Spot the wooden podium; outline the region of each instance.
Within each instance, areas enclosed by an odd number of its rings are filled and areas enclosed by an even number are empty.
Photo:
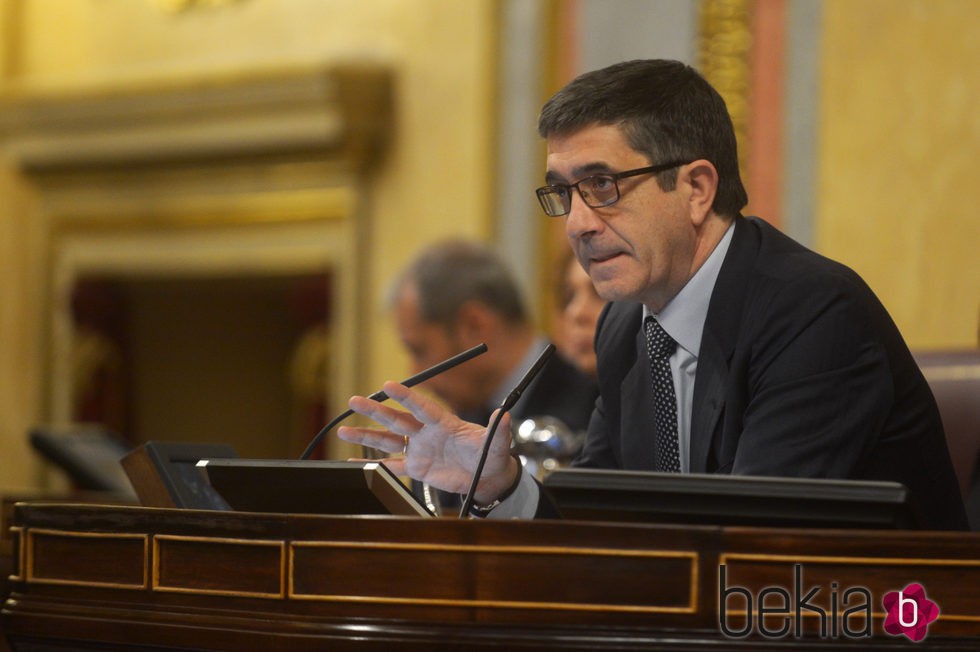
[[[487,521],[382,517],[325,517],[70,504],[19,503],[13,516],[14,566],[10,594],[2,613],[4,632],[14,650],[307,650],[385,648],[410,649],[691,649],[834,648],[980,649],[980,534],[666,526],[562,521]],[[721,601],[720,566],[725,566],[725,588],[737,587],[752,597],[771,586],[794,590],[794,574],[801,575],[802,591],[818,588],[796,628],[781,637],[769,636],[756,622],[757,601],[750,606],[737,590]],[[883,632],[883,596],[918,581],[941,610],[920,644]],[[855,639],[840,633],[845,591],[856,586],[871,595],[869,637]],[[772,612],[770,599],[767,633],[794,617]],[[849,615],[848,632],[866,631],[861,613]],[[726,634],[719,623],[723,612],[728,631],[747,632],[738,638]]]

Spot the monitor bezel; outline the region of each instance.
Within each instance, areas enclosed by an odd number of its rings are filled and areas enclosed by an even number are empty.
[[[887,529],[914,529],[907,501],[907,489],[898,482],[709,474],[682,474],[621,470],[566,468],[553,471],[543,482],[544,490],[564,519],[704,525]]]
[[[435,515],[382,462],[374,460],[353,460],[347,461],[323,460],[223,459],[201,460],[199,466],[213,487],[235,511],[343,515],[411,516],[430,517]]]

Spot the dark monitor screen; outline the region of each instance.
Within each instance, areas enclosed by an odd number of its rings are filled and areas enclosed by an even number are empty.
[[[191,507],[198,509],[229,510],[229,506],[222,496],[209,483],[206,476],[197,465],[200,460],[196,458],[177,459],[171,462],[172,479],[182,501],[180,506]]]
[[[37,427],[30,432],[30,440],[33,447],[46,458],[64,470],[78,489],[113,492],[121,495],[136,496],[133,488],[120,463],[121,458],[129,452],[131,447],[119,437],[97,425],[81,425],[62,430]]]
[[[590,469],[558,469],[544,480],[543,486],[564,519],[687,524],[740,525],[783,527],[866,528],[871,529],[914,528],[907,506],[907,490],[902,484],[891,482],[694,474],[682,474]]]
[[[433,516],[430,512],[385,465],[374,461],[269,460],[254,459],[215,459],[200,461],[197,469],[204,472],[211,485],[235,511],[348,515],[382,515]]]

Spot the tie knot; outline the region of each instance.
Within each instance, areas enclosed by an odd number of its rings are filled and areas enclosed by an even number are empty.
[[[645,324],[646,338],[648,351],[652,357],[670,357],[676,349],[677,344],[653,317],[647,317]]]

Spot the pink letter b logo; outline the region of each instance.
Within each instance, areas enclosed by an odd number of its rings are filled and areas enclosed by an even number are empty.
[[[904,597],[903,592],[899,590],[898,595],[898,622],[903,627],[910,628],[916,626],[918,619],[918,604],[914,599]],[[907,623],[904,617],[907,611],[911,611],[911,620]],[[911,609],[907,610],[905,605],[910,605]]]
[[[892,636],[904,635],[913,641],[921,641],[926,635],[929,625],[939,617],[939,606],[927,597],[924,589],[919,583],[912,583],[900,591],[891,591],[884,596],[883,603],[886,613],[883,629]]]

